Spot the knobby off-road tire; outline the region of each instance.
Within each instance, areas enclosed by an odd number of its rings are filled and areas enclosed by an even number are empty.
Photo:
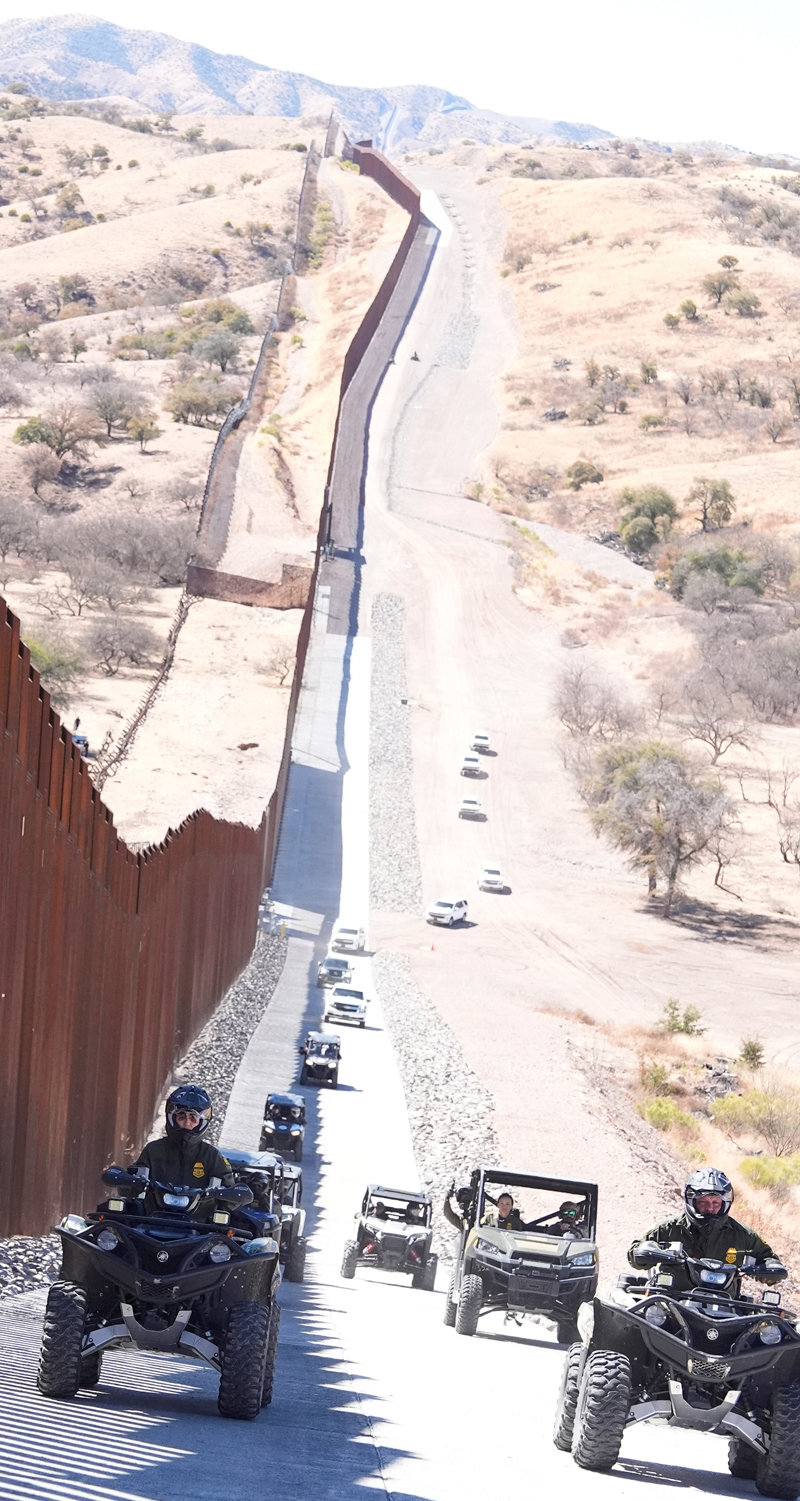
[[[572,1445],[573,1431],[578,1402],[581,1377],[585,1358],[585,1348],[581,1342],[571,1344],[564,1363],[554,1422],[553,1439],[556,1448],[564,1452],[570,1452]]]
[[[770,1447],[766,1457],[758,1456],[756,1462],[756,1487],[761,1495],[792,1501],[800,1494],[800,1382],[779,1388],[773,1394]]]
[[[81,1349],[86,1313],[87,1295],[83,1288],[71,1282],[55,1282],[51,1287],[47,1298],[37,1379],[38,1389],[42,1395],[54,1398],[70,1398],[75,1396],[80,1386],[81,1368]]]
[[[462,1278],[456,1315],[455,1324],[456,1332],[463,1335],[472,1336],[476,1332],[483,1299],[483,1288],[481,1278],[471,1274]]]
[[[299,1163],[303,1160],[303,1144],[302,1140],[297,1140],[294,1146],[294,1160]]]
[[[758,1460],[758,1453],[742,1440],[735,1438],[729,1441],[727,1460],[729,1471],[733,1477],[755,1482]]]
[[[81,1389],[88,1389],[96,1387],[100,1381],[102,1366],[103,1355],[101,1351],[83,1358],[80,1367],[80,1376],[79,1385]]]
[[[455,1327],[457,1310],[456,1291],[456,1270],[454,1269],[451,1275],[445,1302],[443,1321],[447,1327]]]
[[[354,1278],[358,1259],[358,1246],[356,1242],[349,1241],[345,1243],[341,1267],[341,1276],[348,1279]]]
[[[429,1291],[435,1291],[435,1282],[438,1266],[438,1256],[435,1254],[430,1254],[424,1268],[419,1285],[422,1290]]]
[[[232,1307],[229,1313],[222,1355],[222,1367],[218,1398],[218,1410],[222,1416],[235,1419],[252,1420],[260,1412],[266,1360],[270,1318],[270,1309],[258,1304],[243,1302]]]
[[[291,1248],[285,1267],[285,1276],[287,1281],[293,1283],[302,1283],[304,1279],[307,1243],[305,1239],[298,1237]]]
[[[270,1405],[273,1396],[275,1373],[275,1365],[277,1354],[281,1315],[281,1306],[273,1299],[270,1310],[267,1350],[261,1399],[261,1408]]]
[[[573,1458],[580,1467],[598,1471],[610,1470],[617,1460],[631,1401],[631,1367],[627,1357],[617,1352],[600,1350],[589,1354],[583,1370],[574,1425],[572,1447]]]

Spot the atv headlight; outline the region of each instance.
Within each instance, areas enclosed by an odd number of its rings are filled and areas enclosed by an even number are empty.
[[[99,1232],[96,1242],[98,1248],[104,1251],[113,1251],[117,1248],[119,1241],[117,1234],[111,1229],[104,1229]]]
[[[659,1304],[653,1304],[645,1309],[644,1319],[650,1324],[659,1327],[665,1326],[667,1320],[667,1314],[665,1309]]]
[[[220,1241],[213,1244],[209,1250],[209,1260],[216,1264],[221,1264],[230,1260],[232,1254],[230,1246],[224,1242]]]
[[[190,1195],[176,1194],[165,1192],[162,1194],[163,1204],[168,1207],[181,1208],[188,1208],[190,1201]]]
[[[495,1252],[499,1249],[494,1244],[483,1238],[478,1237],[475,1242],[475,1251],[491,1252]]]
[[[703,1284],[719,1286],[723,1286],[728,1282],[730,1274],[727,1272],[704,1269],[700,1271],[700,1279]]]
[[[596,1259],[594,1253],[588,1252],[584,1252],[574,1257],[569,1258],[569,1265],[576,1267],[585,1267],[594,1265]]]
[[[335,1066],[335,1060],[331,1059],[327,1059],[327,1067],[332,1070]]]
[[[762,1344],[767,1345],[775,1345],[781,1342],[782,1337],[780,1327],[775,1323],[770,1322],[761,1326],[759,1330],[759,1339]]]
[[[293,1125],[290,1129],[290,1134],[295,1135],[299,1134],[301,1128],[297,1125]]]

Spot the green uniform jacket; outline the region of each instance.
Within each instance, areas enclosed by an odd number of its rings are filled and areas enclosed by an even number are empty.
[[[213,1178],[228,1186],[234,1185],[235,1180],[230,1164],[215,1146],[199,1137],[191,1138],[187,1143],[179,1143],[165,1136],[147,1144],[134,1165],[148,1167],[151,1181],[208,1188]]]
[[[647,1231],[641,1240],[653,1241],[665,1246],[672,1242],[679,1242],[688,1255],[695,1258],[710,1258],[724,1262],[729,1250],[751,1255],[761,1260],[771,1257],[775,1254],[767,1243],[751,1229],[728,1216],[718,1219],[710,1219],[696,1225],[686,1213],[680,1217],[663,1222]],[[636,1267],[635,1253],[641,1241],[637,1239],[628,1251],[628,1261]]]

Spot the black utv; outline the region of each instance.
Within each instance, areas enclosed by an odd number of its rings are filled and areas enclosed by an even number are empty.
[[[303,1056],[300,1075],[300,1084],[312,1083],[337,1087],[341,1052],[340,1039],[337,1034],[308,1031],[305,1043],[299,1051]]]
[[[87,1217],[69,1214],[57,1229],[62,1241],[62,1271],[48,1293],[37,1382],[43,1396],[64,1399],[98,1384],[105,1351],[134,1349],[203,1360],[220,1373],[218,1412],[229,1418],[252,1419],[271,1401],[280,1312],[275,1296],[280,1282],[278,1241],[271,1235],[254,1235],[252,1229],[234,1223],[234,1216],[252,1202],[252,1192],[245,1186],[207,1188],[154,1182],[141,1172],[111,1167],[102,1176],[111,1196]]]
[[[430,1291],[434,1289],[438,1258],[431,1250],[432,1232],[432,1202],[429,1194],[393,1189],[370,1183],[366,1190],[356,1222],[355,1238],[345,1243],[341,1271],[343,1277],[352,1279],[358,1266],[371,1266],[386,1271],[411,1274],[413,1287]]]
[[[456,1193],[463,1228],[445,1305],[444,1322],[464,1335],[475,1335],[480,1315],[502,1309],[508,1321],[521,1322],[527,1314],[547,1318],[556,1324],[559,1342],[568,1343],[575,1339],[579,1305],[595,1295],[598,1277],[596,1234],[598,1191],[595,1183],[526,1174],[486,1167],[473,1170],[469,1185]],[[528,1218],[517,1207],[513,1225],[499,1227],[496,1203],[505,1191],[523,1202]]]
[[[780,1292],[765,1290],[759,1299],[741,1293],[741,1274],[768,1281],[777,1280],[774,1261],[763,1263],[732,1250],[725,1262],[691,1258],[680,1248],[639,1243],[637,1262],[655,1268],[649,1277],[624,1274],[609,1299],[597,1298],[580,1311],[581,1341],[570,1348],[565,1364],[555,1418],[554,1439],[557,1448],[570,1451],[580,1468],[608,1471],[616,1462],[626,1426],[652,1419],[674,1426],[729,1436],[728,1465],[733,1477],[753,1481],[761,1495],[791,1499],[800,1495],[800,1335],[797,1316],[782,1308]],[[668,1268],[679,1263],[677,1278]]]
[[[247,1225],[257,1235],[271,1234],[279,1241],[280,1259],[288,1282],[302,1282],[304,1277],[306,1245],[303,1235],[305,1216],[304,1211],[287,1210],[286,1203],[296,1192],[293,1176],[303,1177],[300,1168],[292,1166],[271,1152],[248,1152],[220,1147],[235,1172],[237,1182],[247,1185],[253,1193],[253,1204],[235,1214],[234,1223]]]
[[[281,1250],[286,1269],[287,1281],[303,1282],[307,1242],[304,1235],[306,1214],[302,1206],[302,1169],[294,1164],[284,1163],[283,1169]]]
[[[260,1150],[292,1155],[297,1162],[302,1161],[306,1118],[306,1106],[304,1097],[295,1093],[280,1093],[272,1092],[266,1097],[259,1146]]]

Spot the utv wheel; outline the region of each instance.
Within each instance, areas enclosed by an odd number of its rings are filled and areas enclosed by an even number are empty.
[[[267,1350],[261,1399],[261,1408],[268,1406],[272,1401],[275,1371],[281,1315],[281,1306],[274,1300],[270,1306]]]
[[[285,1267],[285,1275],[287,1282],[296,1283],[302,1283],[304,1279],[307,1243],[305,1239],[298,1237],[291,1248]]]
[[[455,1326],[457,1310],[456,1293],[456,1271],[454,1270],[451,1275],[445,1302],[443,1321],[446,1326],[451,1327]]]
[[[574,1320],[564,1320],[557,1322],[556,1330],[558,1343],[570,1346],[579,1340],[577,1325]]]
[[[424,1268],[419,1286],[423,1290],[431,1292],[435,1290],[435,1282],[438,1265],[438,1256],[435,1254],[430,1254]]]
[[[303,1159],[303,1145],[302,1140],[298,1140],[295,1144],[294,1149],[294,1160],[300,1163]]]
[[[84,1357],[81,1361],[79,1385],[81,1389],[89,1389],[97,1386],[100,1380],[102,1365],[102,1351]]]
[[[83,1288],[72,1282],[55,1282],[51,1287],[47,1298],[37,1379],[38,1388],[42,1395],[55,1398],[70,1398],[76,1395],[80,1385],[81,1363],[81,1350],[86,1313],[87,1294]]]
[[[470,1336],[474,1335],[477,1329],[478,1320],[483,1300],[483,1285],[480,1277],[475,1275],[469,1275],[462,1278],[456,1314],[455,1325],[456,1331],[460,1334]]]
[[[769,1452],[764,1456],[757,1456],[755,1482],[760,1495],[792,1501],[800,1494],[800,1384],[796,1383],[790,1386],[779,1387],[773,1394]]]
[[[581,1377],[585,1358],[585,1349],[582,1343],[572,1343],[564,1362],[556,1410],[553,1433],[553,1440],[557,1449],[566,1452],[571,1452],[573,1432],[578,1400]]]
[[[734,1438],[729,1441],[727,1459],[729,1471],[733,1477],[754,1482],[756,1478],[758,1459],[757,1451],[741,1440]]]
[[[224,1343],[218,1399],[218,1410],[222,1416],[250,1421],[257,1416],[261,1408],[270,1321],[270,1309],[256,1303],[244,1302],[232,1307],[229,1313]]]
[[[264,1151],[268,1149],[266,1134],[263,1130],[259,1140],[259,1146],[258,1151]]]
[[[341,1276],[348,1279],[354,1278],[358,1260],[358,1246],[356,1242],[349,1241],[345,1243],[341,1267]]]
[[[580,1385],[572,1442],[573,1458],[580,1467],[597,1471],[611,1470],[617,1459],[631,1403],[631,1369],[629,1359],[618,1352],[599,1350],[590,1354],[585,1363]]]
[[[334,1089],[338,1087],[338,1067],[331,1080],[331,1084]]]

